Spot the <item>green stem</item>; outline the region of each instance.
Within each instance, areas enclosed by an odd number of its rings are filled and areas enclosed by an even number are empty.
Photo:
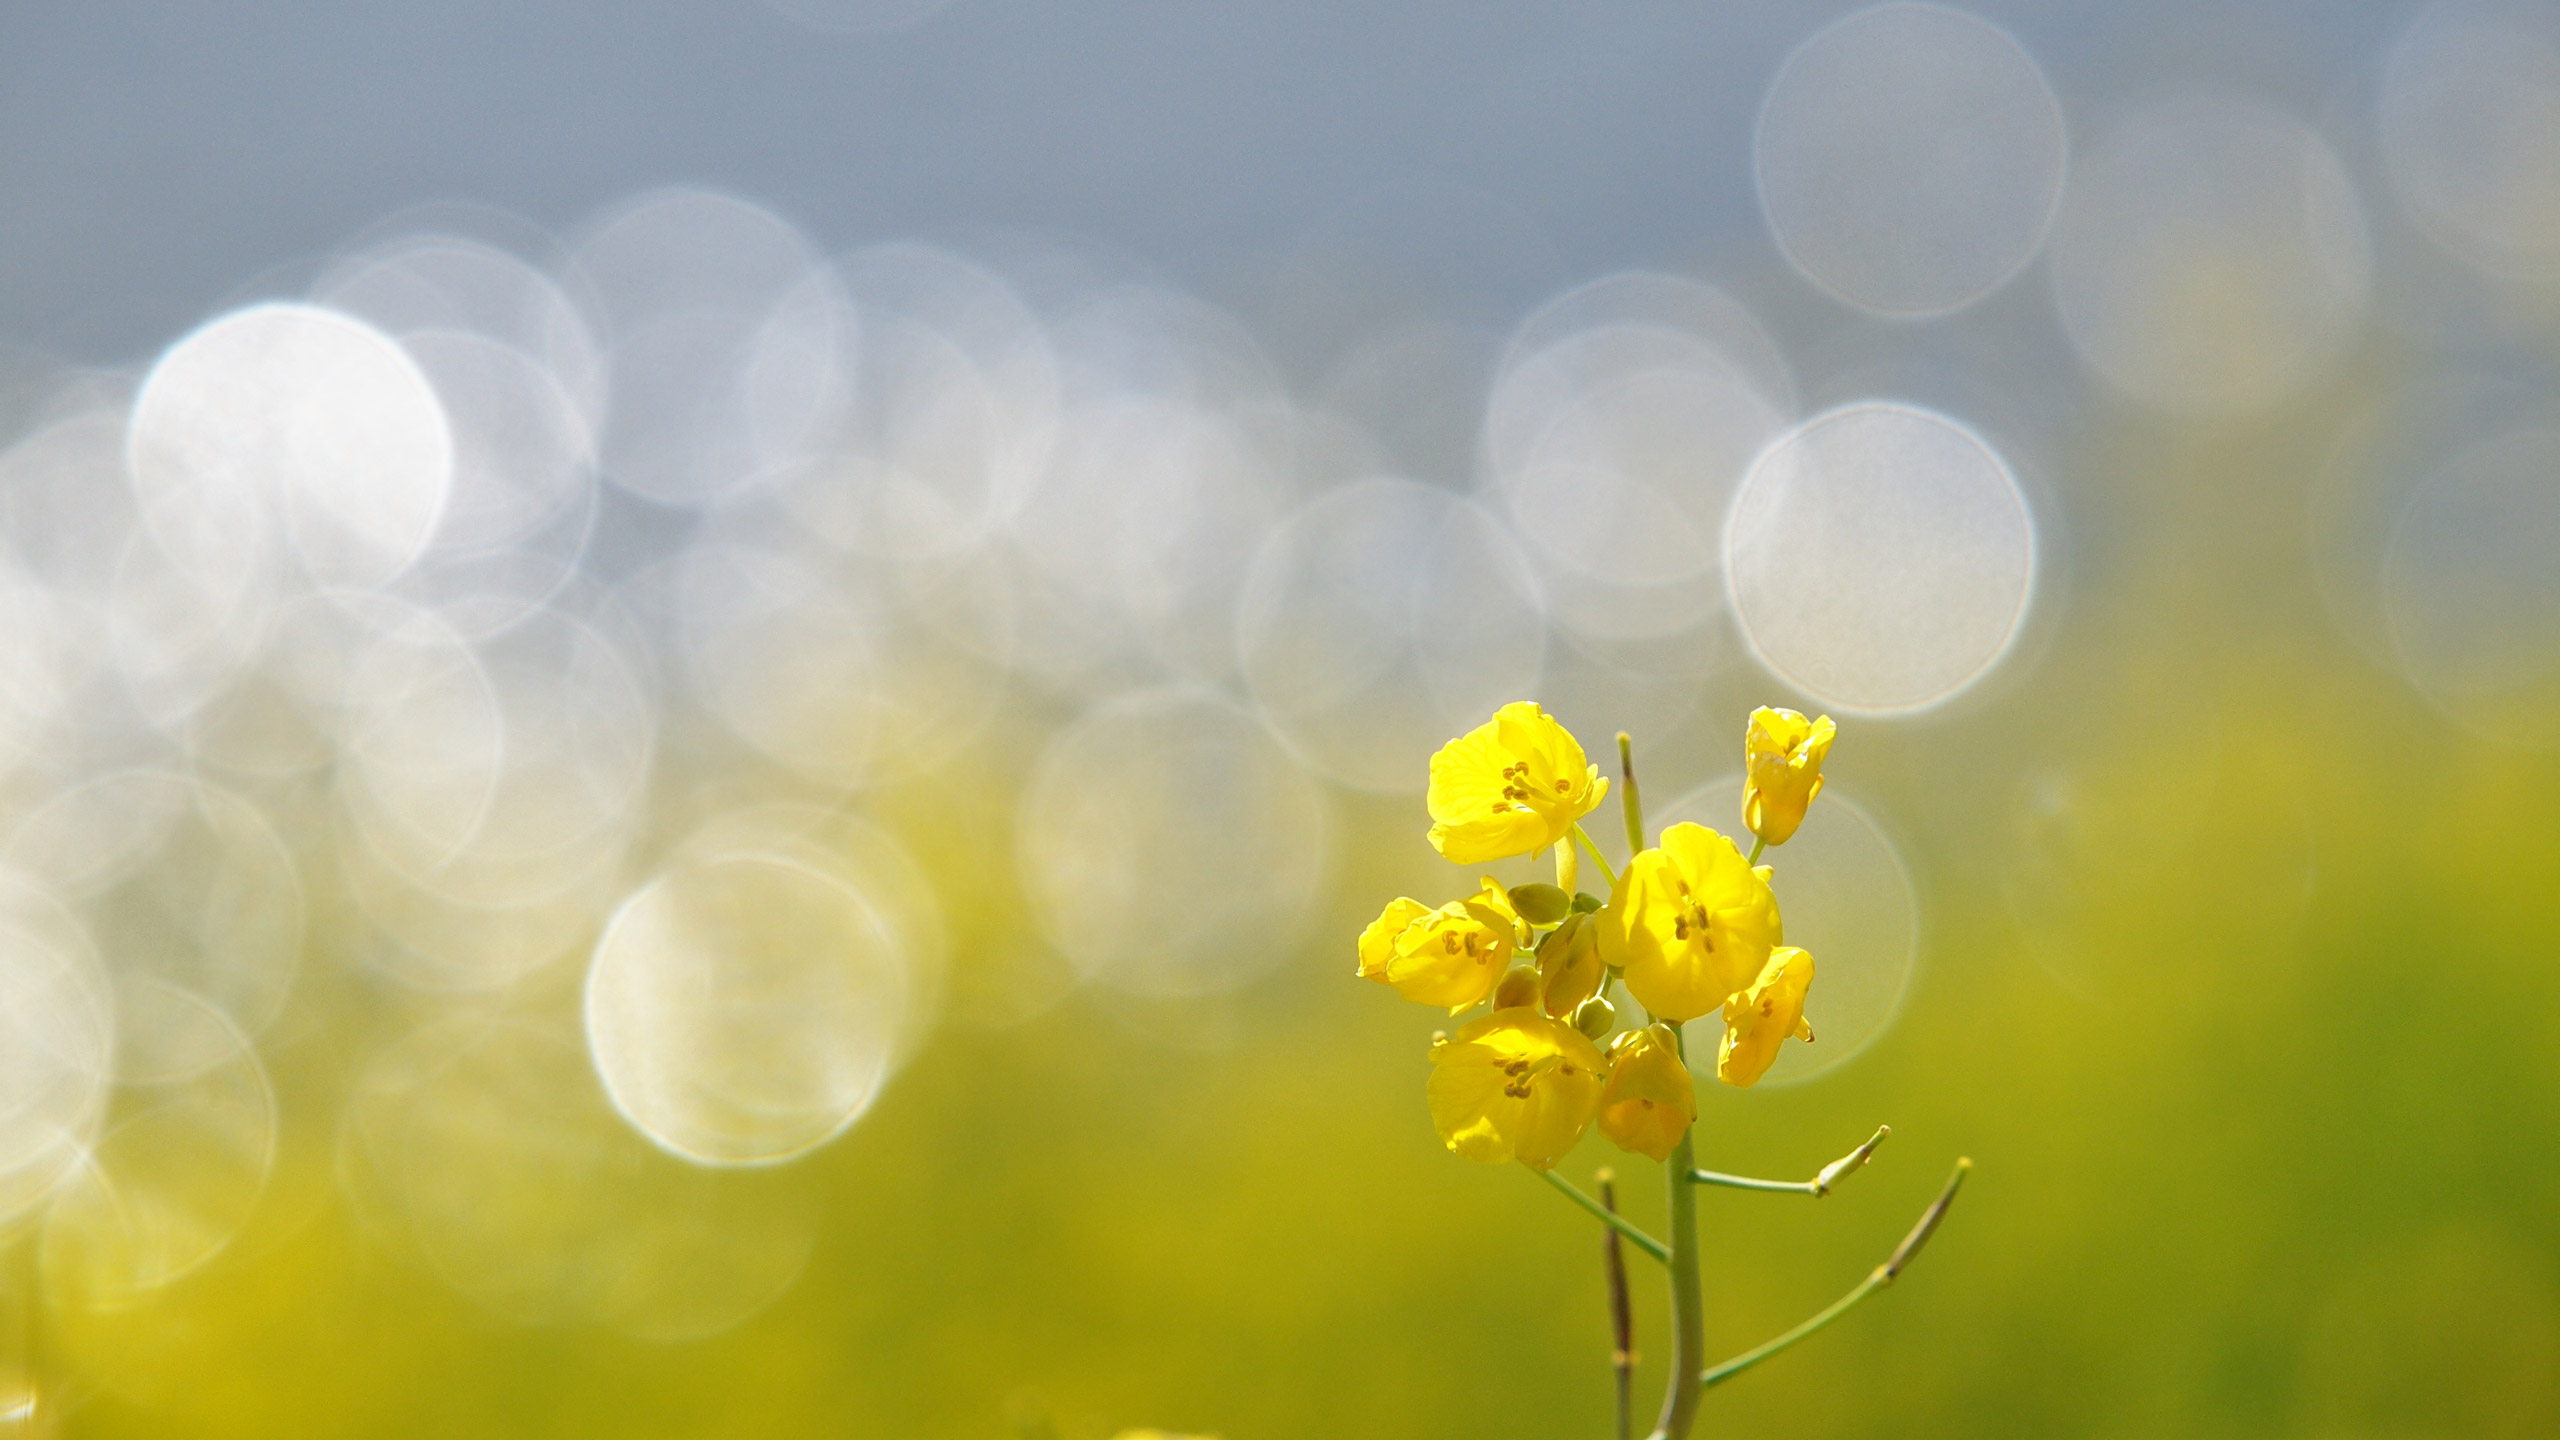
[[[1550,1170],[1538,1172],[1551,1185],[1656,1260],[1668,1263],[1672,1252],[1663,1244]]]
[[[1947,1184],[1891,1256],[1842,1298],[1796,1327],[1767,1342],[1704,1371],[1697,1381],[1702,1391],[1781,1352],[1826,1327],[1877,1290],[1891,1284],[1917,1255],[1940,1223],[1971,1167],[1970,1159],[1959,1159]]]
[[[1766,840],[1755,836],[1755,842],[1747,861],[1748,865],[1756,867],[1766,846]]]
[[[1632,743],[1629,733],[1621,731],[1617,736],[1622,772],[1622,808],[1632,857],[1645,849],[1640,797],[1632,765]]]
[[[1614,892],[1617,882],[1617,875],[1586,831],[1576,822],[1573,828],[1573,837],[1581,843],[1585,851],[1597,866]]]
[[[1687,1440],[1704,1389],[1698,1378],[1704,1354],[1703,1310],[1695,1213],[1694,1123],[1679,1139],[1667,1163],[1671,1252],[1667,1262],[1673,1293],[1673,1361],[1659,1422],[1651,1440]],[[1681,1023],[1670,1024],[1675,1043],[1685,1053]]]
[[[1692,1171],[1692,1179],[1696,1184],[1763,1192],[1798,1193],[1817,1195],[1823,1193],[1815,1188],[1814,1182],[1786,1182],[1731,1175],[1700,1169]]]
[[[1694,1172],[1693,1179],[1700,1184],[1764,1192],[1803,1193],[1822,1198],[1845,1177],[1864,1166],[1877,1148],[1891,1133],[1889,1126],[1880,1125],[1874,1135],[1846,1155],[1825,1166],[1812,1180],[1804,1182],[1785,1182],[1730,1175],[1701,1169]]]

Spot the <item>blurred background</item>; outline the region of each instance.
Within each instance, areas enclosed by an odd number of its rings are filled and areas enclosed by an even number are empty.
[[[1702,1087],[1702,1164],[1799,1179],[1889,1121],[1878,1162],[1829,1200],[1705,1193],[1712,1355],[1758,1343],[1856,1282],[1966,1153],[1980,1170],[1922,1264],[1820,1339],[1711,1393],[1702,1434],[2540,1437],[2560,1411],[2560,9],[2547,4],[1233,5],[926,0],[167,7],[102,1],[0,10],[0,1405],[24,1434],[856,1435],[1599,1436],[1610,1414],[1599,1233],[1529,1175],[1444,1154],[1422,1103],[1432,1014],[1353,979],[1353,937],[1389,898],[1473,892],[1424,842],[1426,757],[1509,699],[1537,698],[1601,755],[1629,729],[1653,818],[1736,826],[1743,717],[1762,702],[1836,716],[1829,789],[1777,866],[1790,937],[1821,957],[1803,1045],[1751,1092]],[[1656,1169],[1591,1137],[1562,1171],[1618,1164],[1634,1216],[1659,1224]],[[1639,1394],[1659,1393],[1661,1287],[1638,1265]]]

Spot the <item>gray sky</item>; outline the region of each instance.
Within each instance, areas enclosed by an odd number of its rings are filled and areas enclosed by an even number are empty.
[[[1634,263],[1771,264],[1747,176],[1751,120],[1768,77],[1790,46],[1851,5],[1649,0],[1564,4],[960,0],[906,32],[856,37],[811,30],[756,0],[442,0],[422,4],[21,0],[0,10],[0,335],[97,362],[141,358],[218,305],[405,206],[451,197],[494,203],[560,228],[615,197],[662,182],[707,182],[771,204],[831,247],[983,224],[1055,229],[1113,244],[1185,283],[1220,295],[1292,252],[1354,248],[1401,266],[1440,312],[1496,325],[1573,281]],[[2168,73],[2227,77],[2316,108],[2348,56],[2410,7],[2243,4],[2110,7],[2077,3],[1973,7],[2018,31],[2074,109]]]

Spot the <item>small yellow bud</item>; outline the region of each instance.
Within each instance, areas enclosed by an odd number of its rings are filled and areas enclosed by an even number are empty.
[[[1576,1029],[1586,1036],[1596,1041],[1614,1027],[1617,1018],[1614,1006],[1603,996],[1595,995],[1580,1004],[1572,1013],[1571,1020]]]
[[[1599,1123],[1604,1135],[1621,1148],[1663,1161],[1695,1120],[1694,1084],[1667,1026],[1655,1025],[1620,1036],[1609,1053],[1610,1071],[1600,1099]]]
[[[1796,711],[1763,707],[1752,712],[1746,732],[1746,782],[1742,810],[1746,826],[1769,846],[1783,844],[1794,834],[1823,785],[1821,769],[1837,730],[1828,716],[1810,721]]]
[[[1568,840],[1575,822],[1596,807],[1607,792],[1607,783],[1570,733],[1532,702],[1505,704],[1488,723],[1444,745],[1431,759],[1426,805],[1434,822],[1428,838],[1453,863],[1471,864],[1530,854]]]
[[[1494,992],[1494,1005],[1497,1010],[1531,1006],[1538,1002],[1539,981],[1536,971],[1522,966],[1503,975]]]
[[[1756,1083],[1774,1062],[1781,1043],[1790,1036],[1810,1043],[1814,1032],[1803,1016],[1804,999],[1814,976],[1814,959],[1802,948],[1781,946],[1773,950],[1757,982],[1727,1000],[1722,1011],[1727,1030],[1720,1045],[1717,1078],[1730,1085],[1744,1088]]]
[[[1570,911],[1572,897],[1558,886],[1535,882],[1511,887],[1507,895],[1515,912],[1523,919],[1536,926],[1554,925],[1564,920]]]

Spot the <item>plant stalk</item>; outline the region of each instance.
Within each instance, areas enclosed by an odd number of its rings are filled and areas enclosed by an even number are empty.
[[[1681,1137],[1668,1160],[1670,1253],[1667,1263],[1673,1291],[1673,1361],[1659,1421],[1651,1440],[1687,1440],[1703,1393],[1702,1368],[1704,1363],[1703,1308],[1695,1211],[1694,1123]],[[1685,1057],[1685,1044],[1680,1023],[1669,1026]]]
[[[1613,1347],[1611,1360],[1614,1379],[1616,1440],[1631,1440],[1633,1375],[1636,1358],[1633,1345],[1632,1314],[1621,1237],[1614,1228],[1604,1230],[1604,1259],[1608,1278]],[[1603,1168],[1597,1177],[1602,1203],[1613,1215],[1616,1211],[1614,1172]]]

